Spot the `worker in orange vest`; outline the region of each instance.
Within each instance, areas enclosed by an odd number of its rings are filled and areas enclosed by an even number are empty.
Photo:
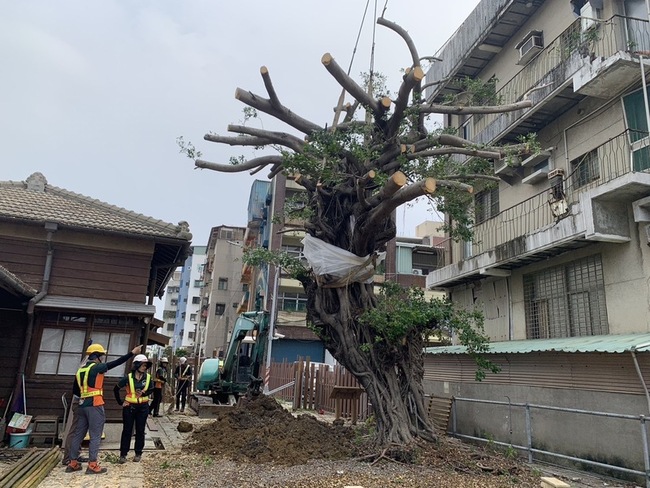
[[[76,374],[76,380],[80,390],[80,396],[78,412],[79,418],[73,437],[70,452],[71,460],[65,469],[68,473],[81,470],[82,466],[78,459],[80,447],[87,431],[90,437],[89,450],[89,460],[85,474],[99,474],[104,473],[108,470],[100,466],[97,460],[101,438],[105,421],[103,389],[104,374],[109,370],[123,364],[135,355],[140,353],[142,346],[137,346],[131,352],[105,364],[102,360],[106,355],[106,349],[101,344],[91,344],[86,351],[88,358],[84,366],[80,367]]]
[[[161,402],[162,402],[164,389],[167,382],[168,372],[167,368],[168,364],[168,359],[165,357],[161,357],[160,364],[156,371],[155,375],[153,396],[153,400],[151,404],[150,413],[155,417],[160,417],[159,411]]]
[[[134,462],[140,462],[145,442],[145,431],[147,418],[149,414],[149,396],[153,391],[154,387],[151,375],[146,371],[152,366],[152,362],[143,354],[139,354],[133,359],[132,371],[121,379],[114,388],[114,394],[117,402],[122,406],[123,426],[121,437],[119,464],[126,463],[126,457],[129,452],[134,423],[135,425],[135,444],[134,449],[135,453]],[[123,401],[120,397],[121,388],[126,388],[126,395]]]

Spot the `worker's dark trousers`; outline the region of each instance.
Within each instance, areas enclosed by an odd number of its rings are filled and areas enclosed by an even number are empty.
[[[123,428],[121,436],[120,451],[120,456],[126,456],[129,451],[131,438],[134,424],[135,424],[135,445],[134,450],[136,455],[142,455],[145,442],[145,431],[146,423],[149,412],[149,403],[143,403],[141,404],[134,404],[127,407],[123,407]]]
[[[157,416],[159,415],[159,411],[160,405],[162,400],[163,392],[162,388],[154,388],[153,393],[153,400],[150,407],[150,411],[153,415]]]
[[[178,387],[178,390],[176,396],[176,411],[180,408],[184,409],[186,405],[187,397],[187,392],[189,384],[186,380]]]

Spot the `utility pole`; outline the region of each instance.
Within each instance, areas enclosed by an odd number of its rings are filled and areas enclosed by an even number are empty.
[[[273,338],[275,334],[275,326],[277,311],[277,297],[279,285],[280,268],[276,266],[274,270],[273,289],[271,299],[271,310],[270,315],[268,339],[265,366],[266,364],[264,383],[263,393],[268,394],[269,390],[270,372],[272,345]],[[269,264],[269,271],[271,270],[271,266]]]

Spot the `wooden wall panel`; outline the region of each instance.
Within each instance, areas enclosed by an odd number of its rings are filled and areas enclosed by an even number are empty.
[[[27,316],[23,312],[13,311],[9,311],[0,309],[0,344],[0,355],[2,367],[0,367],[0,399],[8,400],[15,383],[24,342],[24,335],[26,330]]]
[[[150,267],[151,255],[119,252],[99,251],[68,247],[60,247],[55,249],[49,293],[54,295],[73,296],[92,298],[129,301],[143,303],[148,291],[147,289]]]
[[[0,264],[14,274],[24,282],[36,289],[40,289],[43,278],[43,272],[46,258],[47,250],[45,243],[26,241],[22,241],[5,237],[0,237]]]
[[[28,414],[33,416],[40,415],[56,415],[62,418],[64,410],[63,409],[62,396],[65,392],[68,403],[71,401],[74,376],[53,376],[49,379],[26,379],[26,401]],[[106,378],[104,384],[104,391],[105,409],[107,421],[112,422],[121,422],[122,418],[122,409],[116,402],[113,395],[113,389],[119,378]]]

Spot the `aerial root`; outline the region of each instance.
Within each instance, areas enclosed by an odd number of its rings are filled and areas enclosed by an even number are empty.
[[[390,462],[400,464],[413,464],[416,460],[416,450],[399,444],[392,444],[378,453],[369,454],[354,459],[357,461],[368,461],[372,467],[383,459]]]

